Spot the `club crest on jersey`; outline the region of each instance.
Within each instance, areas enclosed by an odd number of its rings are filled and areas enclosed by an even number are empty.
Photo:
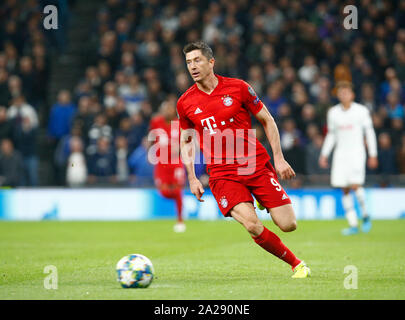
[[[223,196],[222,198],[221,196],[220,203],[223,208],[226,208],[228,206],[228,202],[225,196]]]
[[[233,99],[228,95],[227,95],[222,98],[223,102],[224,105],[227,106],[231,106],[233,103]]]

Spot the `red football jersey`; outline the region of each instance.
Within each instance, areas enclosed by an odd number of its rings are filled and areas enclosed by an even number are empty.
[[[195,129],[199,136],[200,146],[206,161],[208,174],[212,177],[222,176],[233,171],[237,170],[239,174],[253,174],[258,166],[263,166],[270,158],[266,150],[257,139],[254,132],[251,128],[251,120],[250,113],[255,115],[262,109],[263,105],[254,91],[244,80],[224,77],[216,75],[218,79],[218,84],[211,94],[207,94],[199,89],[196,84],[189,88],[179,99],[177,105],[177,109],[181,129]]]
[[[181,161],[179,149],[180,143],[180,128],[178,120],[174,120],[168,123],[163,116],[158,115],[152,118],[150,122],[150,130],[155,130],[156,142],[156,146],[157,148],[156,153],[160,161],[155,165],[162,166],[175,166],[181,167],[183,166]]]

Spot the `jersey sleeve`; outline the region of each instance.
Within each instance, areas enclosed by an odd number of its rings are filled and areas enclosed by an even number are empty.
[[[327,114],[327,134],[324,141],[321,151],[321,155],[327,157],[329,156],[333,149],[336,141],[336,137],[335,134],[336,128],[333,115],[332,113],[332,109],[330,109]]]
[[[181,100],[178,100],[176,110],[177,110],[177,114],[180,124],[180,128],[184,130],[192,128],[194,128],[194,125],[190,120],[185,114]]]
[[[363,119],[363,126],[366,138],[366,140],[368,151],[370,157],[377,157],[377,144],[375,132],[373,126],[372,119],[370,113],[368,109],[365,109],[365,116],[361,119]]]
[[[262,109],[263,105],[263,104],[252,87],[247,83],[245,81],[241,81],[241,96],[243,104],[253,115],[255,115]]]

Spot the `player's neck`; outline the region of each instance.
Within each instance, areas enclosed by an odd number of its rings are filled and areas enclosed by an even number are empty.
[[[347,103],[341,103],[343,107],[343,109],[348,110],[351,106],[352,102],[351,101]]]
[[[214,90],[218,84],[219,82],[218,78],[216,77],[214,73],[212,73],[202,80],[203,81],[196,82],[197,87],[202,91],[208,94],[211,94]]]

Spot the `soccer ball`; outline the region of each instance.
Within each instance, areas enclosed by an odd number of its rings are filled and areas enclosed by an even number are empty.
[[[148,287],[151,283],[154,277],[154,269],[151,261],[146,257],[140,254],[130,254],[120,259],[116,266],[116,269],[118,277],[118,281],[123,288],[144,288]]]

